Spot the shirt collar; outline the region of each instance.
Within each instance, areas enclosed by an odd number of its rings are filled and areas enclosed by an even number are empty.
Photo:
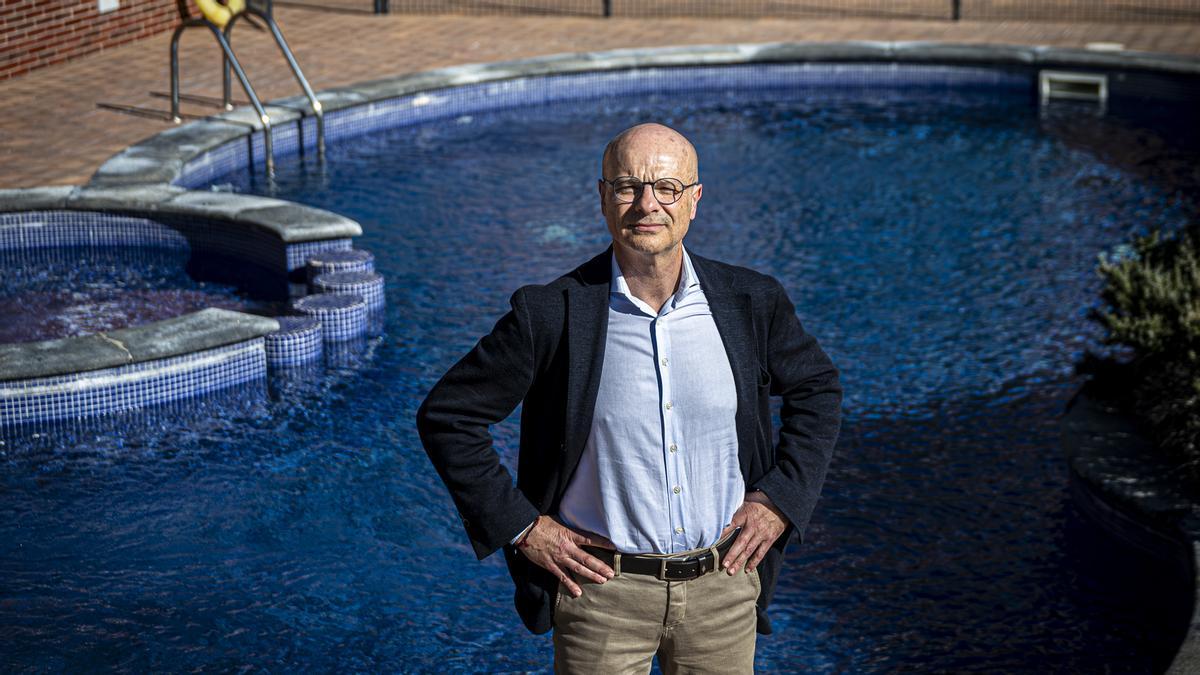
[[[689,254],[681,244],[683,251],[683,260],[680,278],[677,289],[668,305],[673,307],[690,294],[700,289],[700,282],[696,274]],[[638,304],[644,304],[632,294],[618,263],[614,251],[611,257],[611,274],[610,293],[619,294]]]

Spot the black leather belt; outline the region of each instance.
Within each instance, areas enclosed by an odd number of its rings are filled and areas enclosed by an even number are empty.
[[[719,563],[731,547],[739,532],[735,531],[726,540],[721,542],[715,547],[716,556],[710,548],[701,553],[685,558],[675,558],[634,554],[620,554],[618,564],[615,551],[587,546],[582,547],[585,551],[601,560],[614,569],[618,574],[629,573],[649,575],[665,581],[685,581],[694,579],[716,570]]]

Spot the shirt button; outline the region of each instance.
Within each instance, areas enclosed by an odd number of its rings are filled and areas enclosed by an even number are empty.
[[[665,409],[667,410],[671,410],[673,406],[672,402],[669,401],[665,403]]]
[[[676,444],[672,443],[669,447],[669,452],[673,453],[677,452],[678,448]]]
[[[668,365],[668,358],[664,356],[661,360],[661,365],[665,367],[666,366]]]
[[[683,527],[679,527],[675,528],[675,534],[681,534],[685,531]]]
[[[681,486],[675,486],[673,489],[674,494],[680,494],[681,490]]]

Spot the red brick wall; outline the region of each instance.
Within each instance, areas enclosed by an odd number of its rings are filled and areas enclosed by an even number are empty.
[[[118,9],[103,14],[99,13],[97,0],[0,0],[0,81],[40,67],[62,62],[86,54],[113,47],[171,29],[179,21],[175,0],[120,0]]]

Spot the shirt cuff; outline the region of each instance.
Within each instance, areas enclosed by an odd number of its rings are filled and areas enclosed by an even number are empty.
[[[516,545],[516,543],[522,540],[533,527],[537,523],[537,518],[536,518],[519,533],[515,537],[510,540],[510,545]]]

